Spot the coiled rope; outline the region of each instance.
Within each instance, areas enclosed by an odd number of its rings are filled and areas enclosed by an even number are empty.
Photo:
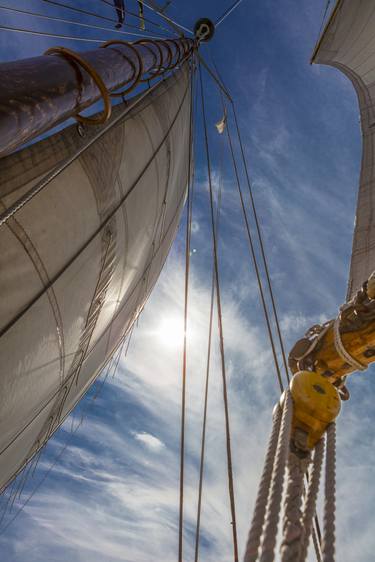
[[[274,562],[280,512],[284,511],[282,537],[280,548],[280,558],[282,562],[305,562],[312,533],[324,452],[325,439],[324,435],[314,448],[313,458],[311,462],[312,451],[297,449],[291,434],[293,411],[293,403],[289,390],[283,396],[283,406],[277,405],[274,411],[272,430],[255,506],[244,557],[244,562]],[[326,458],[323,553],[322,562],[334,562],[335,552],[335,433],[335,423],[328,425],[327,432]],[[288,474],[284,505],[281,504],[284,488],[284,476],[287,463],[288,465]],[[304,492],[304,478],[311,463],[311,468],[307,493]]]

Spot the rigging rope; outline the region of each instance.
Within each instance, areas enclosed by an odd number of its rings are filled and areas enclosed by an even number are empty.
[[[172,31],[176,36],[180,36],[179,35],[176,31],[172,29],[172,30],[161,25],[161,24],[143,16],[143,18],[138,14],[134,12],[133,12],[126,8],[125,13],[125,15],[129,15],[136,18],[140,20],[142,19],[146,22],[159,28],[169,33]],[[113,8],[113,3],[108,0],[99,0],[100,2]]]
[[[290,379],[283,338],[281,331],[277,308],[272,285],[271,278],[269,271],[268,262],[265,251],[262,233],[258,217],[258,213],[256,207],[253,190],[244,149],[242,138],[237,117],[237,113],[235,104],[232,98],[230,98],[237,136],[238,141],[240,148],[242,163],[245,171],[246,181],[250,198],[251,206],[255,224],[259,245],[261,253],[263,266],[265,271],[268,289],[278,337],[285,372],[288,383]],[[222,79],[219,73],[215,62],[212,57],[213,65],[216,73],[222,84]]]
[[[235,157],[230,131],[229,123],[227,123],[226,130],[235,176],[244,220],[251,254],[255,271],[266,324],[274,362],[277,377],[281,391],[282,393],[284,389],[278,360],[269,316],[267,306],[263,289],[263,285],[253,242],[250,227],[247,216],[245,204],[242,192],[237,165]],[[223,107],[224,105],[223,101],[222,99]]]
[[[237,533],[234,490],[230,436],[229,410],[228,403],[226,375],[223,328],[221,302],[217,246],[217,241],[215,229],[214,207],[210,159],[206,117],[203,88],[203,81],[202,77],[201,64],[199,63],[200,86],[205,145],[206,161],[208,177],[210,206],[211,224],[213,247],[215,282],[218,319],[220,347],[221,367],[223,386],[223,394],[225,421],[227,460],[228,483],[232,521],[231,520],[233,537],[234,561],[238,562],[238,550]]]
[[[273,562],[276,543],[277,531],[279,519],[284,479],[285,465],[289,450],[293,409],[292,399],[289,390],[285,391],[281,422],[277,447],[275,456],[271,482],[270,486],[268,506],[264,523],[263,537],[261,543],[261,551],[260,562]]]
[[[335,555],[335,502],[336,480],[336,423],[331,423],[327,429],[326,450],[325,491],[324,514],[324,529],[322,551],[322,556],[323,562],[333,562]]]
[[[59,22],[86,28],[103,30],[112,33],[116,33],[124,35],[129,35],[130,32],[126,32],[118,29],[113,29],[108,27],[104,27],[99,25],[80,22],[73,20],[52,16],[47,15],[36,12],[24,10],[16,8],[0,5],[0,9],[8,11],[15,13],[27,15],[36,17],[42,19]],[[133,25],[127,24],[130,28],[138,29],[138,27]],[[133,34],[138,36],[143,34]],[[97,17],[102,17],[98,15]]]
[[[265,271],[268,288],[279,341],[286,376],[288,383],[290,379],[284,344],[282,336],[278,314],[269,271],[268,263],[265,252],[263,238],[260,226],[251,183],[243,145],[237,118],[236,108],[233,101],[232,106],[238,141],[240,146],[241,156],[245,172],[252,210],[261,252],[262,260]]]
[[[13,27],[4,25],[0,25],[0,29],[6,31],[22,33],[32,35],[63,39],[67,40],[71,40],[90,43],[103,43],[106,41],[102,39],[87,38],[67,35],[54,33],[50,33],[41,31],[35,31],[30,29],[18,27]],[[139,33],[122,31],[121,33],[124,35],[140,37],[144,37],[144,35]],[[164,37],[156,36],[148,36],[152,39],[164,39]],[[115,32],[117,30],[112,30]]]
[[[231,103],[234,116],[237,134],[237,138],[240,146],[243,165],[245,170],[247,183],[259,242],[262,258],[267,280],[278,337],[286,376],[289,383],[289,374],[284,345],[281,332],[277,309],[272,287],[267,260],[265,253],[263,239],[257,213],[245,155],[235,105],[232,99],[228,93],[217,69],[215,62],[212,60],[216,73],[216,75],[205,65],[207,69],[218,85],[221,91],[222,104],[223,102],[222,94],[224,93],[227,96]],[[312,531],[313,541],[317,559],[320,562],[321,558],[320,551],[320,547],[321,537],[319,523],[317,516],[315,514],[314,519],[314,525]]]
[[[193,117],[193,85],[194,69],[192,65],[190,72],[190,93],[191,97],[190,108],[189,141],[188,174],[187,201],[186,231],[185,236],[185,277],[184,300],[184,327],[183,350],[182,382],[181,397],[181,421],[180,444],[180,478],[179,501],[179,533],[178,556],[178,561],[182,562],[183,548],[183,515],[184,493],[184,469],[185,447],[186,382],[187,360],[187,330],[188,308],[189,277],[190,267],[190,248],[192,217],[192,195],[194,176],[191,176],[192,168]]]
[[[316,505],[321,473],[324,450],[325,438],[323,436],[315,447],[313,462],[308,485],[305,502],[305,506],[303,516],[302,525],[304,532],[300,557],[300,562],[304,562],[306,558],[309,544],[310,535],[313,528],[313,521],[316,511]]]
[[[257,562],[258,554],[266,511],[272,475],[273,463],[276,451],[280,429],[282,409],[277,403],[273,415],[273,421],[272,430],[265,459],[263,471],[260,482],[256,499],[253,517],[249,533],[244,558],[244,562]]]
[[[288,460],[288,475],[286,493],[284,503],[283,538],[280,550],[281,552],[281,562],[294,562],[300,559],[300,554],[303,536],[302,515],[302,502],[304,491],[304,477],[307,471],[310,460],[310,450],[304,453],[295,451],[291,447]]]
[[[211,294],[210,301],[209,326],[208,337],[208,343],[206,365],[205,390],[204,395],[204,403],[202,427],[200,463],[198,494],[197,515],[194,562],[198,562],[199,552],[200,529],[201,509],[203,485],[203,480],[205,453],[206,429],[207,418],[208,400],[210,365],[212,337],[213,316],[215,289],[215,279],[214,266],[212,272]],[[221,203],[222,183],[222,155],[220,158],[219,181],[219,188],[217,204],[216,221],[216,234],[218,234]]]
[[[217,28],[235,9],[239,6],[242,1],[243,0],[236,0],[217,20],[215,23],[215,27]]]
[[[190,34],[194,35],[193,31],[179,23],[163,13],[159,9],[152,0],[148,0],[148,3],[144,0],[138,0],[140,3],[152,11],[156,13],[163,19],[176,31],[182,36],[181,30],[187,31]]]

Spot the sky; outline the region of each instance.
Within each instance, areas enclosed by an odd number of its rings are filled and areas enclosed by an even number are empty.
[[[361,153],[359,114],[355,93],[349,81],[335,69],[308,64],[317,37],[326,2],[303,0],[247,0],[217,28],[214,40],[201,51],[209,64],[214,60],[236,103],[283,332],[287,350],[313,324],[333,317],[345,299]],[[169,562],[177,560],[178,530],[179,439],[183,328],[184,216],[174,244],[160,277],[115,371],[103,376],[75,413],[73,424],[85,417],[77,432],[70,436],[71,419],[66,422],[41,457],[35,475],[23,493],[24,500],[35,486],[39,487],[13,522],[19,503],[0,525],[2,559],[7,562],[147,562],[154,559]],[[239,543],[242,556],[270,429],[273,404],[278,400],[279,392],[242,221],[236,187],[224,137],[218,135],[214,125],[223,115],[217,86],[206,76],[204,82],[208,111],[214,187],[217,192],[221,177],[222,199],[219,239],[219,260],[222,285],[223,317]],[[207,183],[201,117],[197,113],[195,152],[196,182],[194,202],[188,330],[185,510],[184,515],[184,561],[193,560],[204,383],[212,273]],[[374,416],[372,402],[374,387],[371,369],[350,379],[351,400],[343,406],[338,422],[337,497],[337,559],[341,562],[368,562],[373,560],[374,538]],[[225,439],[216,316],[209,392],[207,442],[201,527],[200,561],[232,561],[231,528],[226,476]],[[0,35],[1,61],[39,55],[58,40],[2,31]],[[225,0],[203,2],[174,0],[167,13],[191,29],[198,17],[207,16],[216,19],[230,4]],[[2,24],[105,39],[116,37],[113,32],[76,29],[70,25],[32,20],[0,10]],[[16,7],[79,20],[78,16],[36,0],[19,1]],[[78,1],[74,4],[113,18],[111,8],[96,0]],[[64,40],[64,45],[83,50],[94,46]],[[49,467],[68,439],[68,444],[51,471]]]

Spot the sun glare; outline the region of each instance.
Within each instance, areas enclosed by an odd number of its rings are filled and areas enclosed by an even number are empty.
[[[184,329],[183,323],[183,319],[175,317],[164,317],[161,321],[160,325],[157,332],[158,337],[163,345],[170,347],[175,347],[183,344],[183,340]]]

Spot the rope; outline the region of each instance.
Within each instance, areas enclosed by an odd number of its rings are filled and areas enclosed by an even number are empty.
[[[334,562],[335,556],[335,506],[336,476],[336,427],[335,423],[331,423],[327,429],[326,458],[326,471],[324,513],[324,529],[322,553],[323,562]]]
[[[341,338],[340,329],[340,317],[337,317],[334,322],[333,328],[334,332],[334,342],[335,348],[340,357],[354,369],[363,371],[367,369],[367,366],[364,365],[350,354],[345,348]]]
[[[305,505],[302,522],[302,525],[304,532],[300,557],[299,562],[304,562],[306,558],[308,549],[310,536],[312,529],[313,521],[316,510],[316,504],[319,486],[324,450],[324,437],[316,444],[315,448],[313,461],[306,497]]]
[[[217,20],[215,23],[215,27],[217,28],[233,11],[237,8],[242,1],[243,0],[236,0]]]
[[[202,77],[201,64],[199,64],[200,86],[204,131],[205,147],[209,188],[210,207],[213,250],[216,296],[218,317],[220,346],[221,367],[223,386],[223,394],[225,421],[227,460],[228,482],[230,504],[232,520],[231,522],[232,526],[234,557],[234,562],[238,562],[238,549],[234,490],[231,452],[230,435],[229,410],[228,404],[226,375],[223,328],[219,275],[216,232],[215,229],[214,206],[211,172],[206,116],[203,89],[203,81]]]
[[[281,391],[282,393],[284,389],[275,346],[268,312],[263,289],[263,285],[259,269],[256,255],[251,233],[242,192],[237,165],[235,158],[232,142],[229,125],[227,122],[226,130],[235,174],[236,178],[236,182],[240,199],[243,216],[253,263],[255,271],[261,300],[268,333],[269,340],[271,345],[272,353],[277,377]]]
[[[152,25],[169,33],[172,31],[170,29],[163,26],[159,23],[152,20],[143,16],[142,18],[138,13],[130,11],[126,7],[125,14],[129,15],[141,20],[143,19],[144,21]],[[107,5],[113,9],[113,3],[108,0],[98,0],[101,2]],[[177,37],[179,35],[172,28],[172,30],[175,34]],[[143,31],[148,31],[144,29]],[[114,21],[116,20],[111,20]],[[129,24],[124,24],[127,25]]]
[[[262,540],[260,562],[273,562],[280,511],[280,509],[283,487],[285,467],[288,453],[291,433],[291,425],[293,413],[293,405],[290,391],[286,390],[284,396],[284,400],[280,431],[274,463],[269,499]]]
[[[173,20],[158,9],[158,7],[154,4],[153,0],[148,0],[147,4],[144,0],[138,0],[140,4],[144,5],[144,6],[158,14],[161,18],[165,20],[172,28],[172,29],[176,31],[181,35],[181,30],[187,31],[189,33],[193,35],[195,34],[188,28],[178,23],[177,21]]]
[[[259,245],[261,251],[262,261],[266,276],[267,284],[270,296],[272,309],[281,350],[286,377],[288,382],[290,381],[289,373],[284,344],[281,332],[276,303],[273,291],[271,279],[269,271],[268,262],[264,247],[263,237],[259,221],[251,182],[240,130],[237,117],[236,107],[234,101],[229,97],[231,103],[235,124],[237,136],[240,148],[242,162],[244,167],[253,215],[256,228]],[[215,63],[212,57],[212,60],[216,74],[219,78],[222,85],[222,80]]]
[[[44,14],[39,13],[15,8],[6,6],[0,5],[0,9],[8,11],[15,13],[23,14],[51,21],[56,21],[60,23],[66,23],[70,25],[92,29],[97,29],[106,31],[112,33],[118,33],[128,35],[129,33],[127,32],[98,25],[85,23],[63,18],[59,17],[51,16]],[[115,21],[103,17],[98,14],[87,12],[89,14],[96,17],[110,21]],[[131,28],[138,29],[138,27],[127,24]],[[81,10],[71,7],[69,7],[75,11],[81,11]],[[138,36],[139,34],[133,34]]]
[[[205,452],[206,429],[208,402],[209,379],[210,369],[211,348],[212,338],[213,313],[215,290],[215,273],[213,267],[212,274],[211,294],[210,307],[209,324],[208,343],[206,367],[205,389],[204,398],[204,406],[202,428],[201,446],[200,465],[198,492],[197,521],[196,526],[195,554],[194,561],[198,562],[199,549],[200,529],[201,506],[202,500],[203,479]],[[219,182],[218,203],[217,201],[216,223],[216,234],[218,234],[221,203],[222,183],[222,169],[223,163],[221,154],[220,161]]]
[[[240,147],[241,155],[246,177],[247,183],[252,209],[254,219],[263,263],[266,276],[267,284],[270,296],[272,308],[276,326],[285,371],[288,382],[290,381],[289,373],[285,350],[284,344],[281,332],[276,303],[275,300],[269,270],[268,263],[265,252],[263,238],[260,226],[251,183],[243,146],[242,139],[238,123],[236,108],[234,103],[232,103],[232,107],[238,139]]]
[[[187,206],[186,227],[185,256],[185,278],[184,301],[184,329],[183,352],[182,382],[181,397],[181,420],[180,443],[180,477],[179,500],[179,534],[178,557],[179,562],[182,562],[183,544],[183,514],[184,492],[184,469],[185,447],[185,427],[186,405],[186,381],[187,359],[187,329],[188,307],[189,278],[190,266],[190,250],[191,230],[192,222],[191,218],[192,214],[192,200],[191,169],[192,147],[193,123],[193,70],[191,70],[190,92],[191,94],[190,117],[189,140],[188,177]]]
[[[265,459],[263,471],[258,490],[253,517],[248,537],[244,558],[244,562],[256,562],[259,548],[267,505],[272,474],[273,464],[277,447],[280,428],[282,411],[278,403],[274,412],[272,430]]]
[[[301,552],[303,536],[302,513],[302,500],[304,492],[304,478],[310,459],[310,452],[301,457],[293,452],[289,453],[288,470],[288,481],[285,500],[285,506],[283,528],[283,538],[281,546],[281,562],[294,562],[298,560]]]

